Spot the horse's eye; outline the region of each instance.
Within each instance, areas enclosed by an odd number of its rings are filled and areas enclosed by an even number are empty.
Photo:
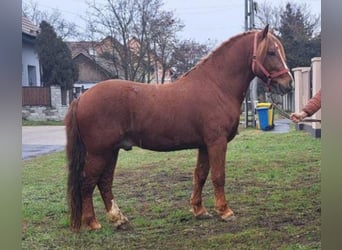
[[[273,51],[269,51],[266,53],[270,56],[275,56],[277,54]]]

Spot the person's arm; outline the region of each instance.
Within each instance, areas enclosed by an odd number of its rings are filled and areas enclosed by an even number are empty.
[[[302,110],[301,112],[297,113],[293,113],[290,115],[290,119],[294,122],[297,123],[303,120],[304,118],[309,117],[318,111],[321,107],[321,90],[319,90],[315,95],[315,96],[311,98]]]
[[[306,116],[310,116],[317,112],[321,107],[321,90],[319,90],[315,95],[315,96],[311,98],[302,110],[303,111],[308,115]]]

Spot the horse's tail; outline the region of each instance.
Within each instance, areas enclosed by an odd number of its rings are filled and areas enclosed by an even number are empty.
[[[82,221],[82,207],[81,184],[82,172],[84,167],[85,161],[85,157],[86,153],[85,146],[82,140],[79,132],[76,114],[78,105],[79,98],[71,103],[67,114],[64,121],[66,128],[67,141],[66,150],[68,165],[67,195],[70,215],[70,221],[72,230],[78,232],[81,226]]]

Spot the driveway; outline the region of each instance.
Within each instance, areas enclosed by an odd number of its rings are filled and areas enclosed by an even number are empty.
[[[275,125],[273,130],[268,131],[266,132],[281,133],[286,133],[290,131],[290,127],[291,121],[288,119],[276,119],[278,120],[274,120],[274,125]]]
[[[28,159],[40,155],[48,153],[53,152],[64,150],[66,144],[66,140],[65,127],[63,126],[22,126],[22,159]]]

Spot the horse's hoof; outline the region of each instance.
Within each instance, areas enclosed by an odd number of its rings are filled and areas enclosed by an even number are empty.
[[[128,219],[121,211],[113,199],[112,201],[112,208],[107,212],[107,216],[109,220],[113,225],[114,227],[118,228],[123,225],[128,223]]]
[[[125,224],[128,224],[129,221],[126,216],[124,216],[121,212],[120,215],[118,218],[111,217],[110,220],[110,221],[113,225],[113,226],[117,228],[124,227]]]
[[[93,222],[87,225],[87,229],[90,231],[97,230],[101,228],[101,224],[100,224],[97,222]]]
[[[201,207],[197,208],[199,207],[192,207],[190,210],[190,212],[192,212],[196,219],[200,219],[200,220],[212,218],[212,215],[208,213],[206,209],[202,206]]]
[[[123,231],[127,230],[131,230],[132,228],[132,227],[128,221],[125,221],[127,222],[121,224],[115,227],[119,230],[123,230]]]
[[[213,217],[210,213],[206,212],[205,213],[198,215],[195,217],[196,219],[203,220],[209,219]]]
[[[228,217],[222,217],[222,220],[226,222],[231,222],[236,221],[237,217],[233,214],[231,215],[226,216]]]

